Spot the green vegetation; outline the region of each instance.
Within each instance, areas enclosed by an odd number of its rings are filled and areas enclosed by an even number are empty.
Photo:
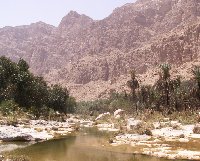
[[[136,98],[137,104],[139,109],[149,109],[162,112],[165,114],[172,114],[172,112],[188,110],[197,110],[200,104],[200,67],[196,67],[191,71],[194,75],[194,79],[186,81],[181,81],[181,77],[177,75],[177,77],[172,79],[170,74],[171,66],[168,64],[162,64],[160,67],[160,72],[158,81],[152,86],[141,86],[136,92]],[[131,91],[136,89],[131,88]],[[133,99],[131,101],[135,102]]]
[[[127,83],[127,85],[130,89],[130,93],[120,93],[113,92],[108,99],[92,101],[93,102],[81,102],[77,104],[74,98],[70,96],[68,90],[58,85],[48,85],[42,77],[34,76],[29,70],[27,62],[21,59],[16,63],[5,57],[0,57],[0,113],[4,116],[12,116],[19,115],[23,113],[28,114],[32,114],[37,118],[42,116],[50,118],[54,116],[55,111],[66,114],[74,112],[89,116],[93,116],[105,112],[112,112],[117,109],[124,109],[130,113],[138,115],[140,111],[156,111],[160,112],[164,115],[182,111],[196,111],[200,105],[200,67],[195,67],[191,72],[195,78],[187,81],[182,81],[180,76],[172,79],[170,74],[171,66],[168,64],[162,64],[160,67],[159,80],[153,85],[140,85],[135,71],[131,71],[131,78]]]
[[[13,62],[9,59],[3,56],[0,59],[0,108],[1,114],[5,116],[13,114],[17,111],[21,111],[33,114],[37,117],[39,117],[42,115],[48,116],[53,111],[57,111],[61,113],[70,113],[74,112],[74,108],[76,105],[75,99],[70,96],[68,90],[64,88],[59,85],[53,85],[49,86],[42,77],[34,76],[29,70],[29,66],[25,60],[21,59],[17,63]]]
[[[200,105],[200,67],[195,67],[191,72],[194,76],[192,80],[182,81],[180,76],[172,78],[170,74],[171,66],[168,64],[161,64],[160,67],[159,79],[157,81],[154,85],[140,85],[134,70],[131,73],[131,79],[127,82],[127,86],[130,88],[130,92],[128,95],[126,92],[121,94],[117,93],[112,93],[108,99],[104,100],[99,100],[91,102],[82,102],[78,104],[76,112],[91,114],[106,112],[112,112],[117,109],[124,109],[136,117],[145,111],[150,114],[155,112],[155,111],[159,112],[164,116],[169,116],[175,117],[174,113],[179,116],[181,121],[188,120],[185,118],[189,118],[193,117],[192,122],[196,119],[194,114]],[[182,113],[185,113],[183,118]],[[190,120],[187,121],[190,122]]]
[[[137,79],[136,78],[136,73],[133,69],[131,72],[131,81],[130,79],[127,83],[128,86],[131,90],[132,99],[136,101],[137,98],[136,93],[136,89],[140,88],[139,87],[139,83]]]

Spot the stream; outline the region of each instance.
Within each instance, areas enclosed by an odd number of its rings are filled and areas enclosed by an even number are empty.
[[[92,129],[83,129],[78,134],[69,136],[68,137],[51,140],[43,142],[39,142],[31,145],[27,143],[8,143],[11,145],[18,145],[19,147],[18,149],[3,153],[4,155],[21,156],[26,156],[32,161],[169,161],[166,159],[157,158],[144,155],[133,154],[133,149],[129,146],[124,146],[114,147],[110,146],[108,142],[108,138],[110,134]],[[179,159],[174,161],[180,161]]]

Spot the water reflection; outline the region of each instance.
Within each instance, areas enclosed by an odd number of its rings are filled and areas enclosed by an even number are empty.
[[[111,147],[107,148],[106,144],[108,144],[104,134],[88,131],[87,130],[87,134],[84,132],[77,136],[71,136],[63,139],[47,141],[48,142],[38,143],[25,148],[16,150],[10,153],[13,155],[25,155],[29,157],[33,161],[166,161],[166,159],[161,159],[140,155],[132,155],[131,153],[127,153],[127,149],[119,149],[117,150],[121,152],[120,153],[115,151],[115,149]]]

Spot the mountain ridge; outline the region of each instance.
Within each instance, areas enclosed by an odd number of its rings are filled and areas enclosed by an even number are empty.
[[[74,11],[69,12],[62,20],[58,27],[55,27],[41,22],[32,24],[28,26],[0,28],[0,54],[11,57],[14,61],[22,57],[30,64],[31,69],[34,73],[42,76],[51,83],[60,83],[69,88],[76,97],[80,100],[90,99],[93,95],[97,98],[101,96],[103,92],[94,91],[98,82],[103,82],[101,86],[106,86],[107,93],[109,93],[109,83],[114,90],[115,83],[119,84],[116,88],[118,91],[120,84],[124,87],[125,82],[121,81],[117,82],[120,77],[124,77],[128,78],[129,71],[134,68],[139,74],[143,74],[157,65],[163,62],[168,62],[178,67],[185,63],[194,61],[198,59],[200,48],[198,44],[199,40],[200,25],[200,2],[197,0],[138,0],[137,2],[127,4],[114,10],[112,14],[102,20],[94,20],[83,14],[81,15]],[[82,86],[83,94],[79,94],[77,87]],[[89,93],[90,88],[97,95]],[[84,86],[89,89],[84,91]]]

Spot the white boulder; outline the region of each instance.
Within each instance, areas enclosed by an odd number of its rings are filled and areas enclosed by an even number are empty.
[[[140,120],[136,120],[133,118],[129,118],[127,121],[127,130],[131,130],[135,128],[140,124],[143,122]]]
[[[105,113],[101,114],[95,119],[96,121],[104,118],[108,116],[110,116],[110,112]]]
[[[119,118],[123,115],[124,115],[124,113],[125,111],[121,109],[119,109],[114,112],[114,117],[118,119]]]

